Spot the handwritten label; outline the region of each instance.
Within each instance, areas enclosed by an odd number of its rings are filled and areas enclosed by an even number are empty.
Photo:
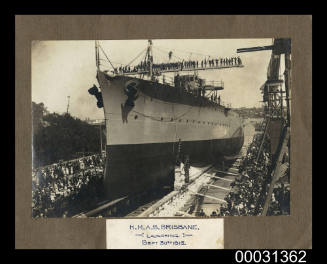
[[[106,219],[107,245],[107,249],[222,249],[224,246],[224,234],[223,219]]]

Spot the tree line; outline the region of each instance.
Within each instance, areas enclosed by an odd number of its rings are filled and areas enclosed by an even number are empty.
[[[32,132],[33,140],[33,168],[44,166],[64,160],[68,160],[80,157],[84,155],[99,153],[100,151],[100,133],[99,126],[95,126],[88,123],[67,113],[63,114],[51,113],[47,110],[43,103],[38,103],[32,102],[33,134]],[[105,146],[104,126],[102,126],[102,144]]]

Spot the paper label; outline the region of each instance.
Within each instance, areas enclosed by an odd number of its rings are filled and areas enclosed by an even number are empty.
[[[107,244],[107,249],[223,249],[224,245],[224,230],[223,219],[107,219],[106,222]]]

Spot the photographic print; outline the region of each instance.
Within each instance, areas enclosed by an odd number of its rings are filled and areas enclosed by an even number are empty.
[[[39,41],[32,41],[32,166],[32,218],[94,217],[101,218],[170,217],[187,217],[208,218],[236,216],[266,216],[290,214],[290,144],[291,40],[283,38],[264,38],[260,39],[174,39]]]

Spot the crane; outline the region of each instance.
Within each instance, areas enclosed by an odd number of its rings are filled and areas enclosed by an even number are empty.
[[[290,119],[289,96],[289,90],[291,87],[291,40],[288,38],[275,38],[272,45],[237,49],[237,53],[246,52],[250,52],[266,50],[272,50],[271,58],[269,64],[267,75],[267,80],[262,87],[264,94],[263,102],[268,102],[268,109],[269,117],[267,121],[260,148],[258,153],[257,160],[260,156],[262,146],[265,141],[266,131],[270,136],[270,148],[274,158],[271,167],[271,173],[272,177],[267,195],[266,195],[261,215],[266,215],[270,206],[271,198],[276,181],[279,179],[280,175],[282,160],[284,154],[289,152],[288,144],[290,137]],[[283,127],[283,92],[281,88],[279,92],[277,87],[281,87],[283,81],[279,79],[280,57],[284,53],[285,61],[285,69],[284,76],[287,110],[286,124]],[[275,115],[278,111],[278,100],[280,103],[280,115]],[[276,98],[278,93],[280,93],[280,97]],[[271,113],[274,119],[270,119]]]
[[[289,38],[277,38],[273,40],[273,45],[265,46],[261,46],[245,48],[241,48],[237,49],[237,53],[250,52],[272,50],[272,56],[269,65],[267,82],[265,84],[269,87],[277,86],[281,83],[279,79],[280,59],[280,55],[283,54],[285,55],[285,70],[284,74],[285,80],[285,89],[286,99],[285,97],[287,108],[287,119],[286,121],[289,127],[290,123],[289,91],[291,87],[291,39]],[[276,97],[276,91],[272,90],[271,93],[275,93]],[[282,106],[282,100],[281,102],[281,108]],[[268,100],[268,104],[270,103]]]

